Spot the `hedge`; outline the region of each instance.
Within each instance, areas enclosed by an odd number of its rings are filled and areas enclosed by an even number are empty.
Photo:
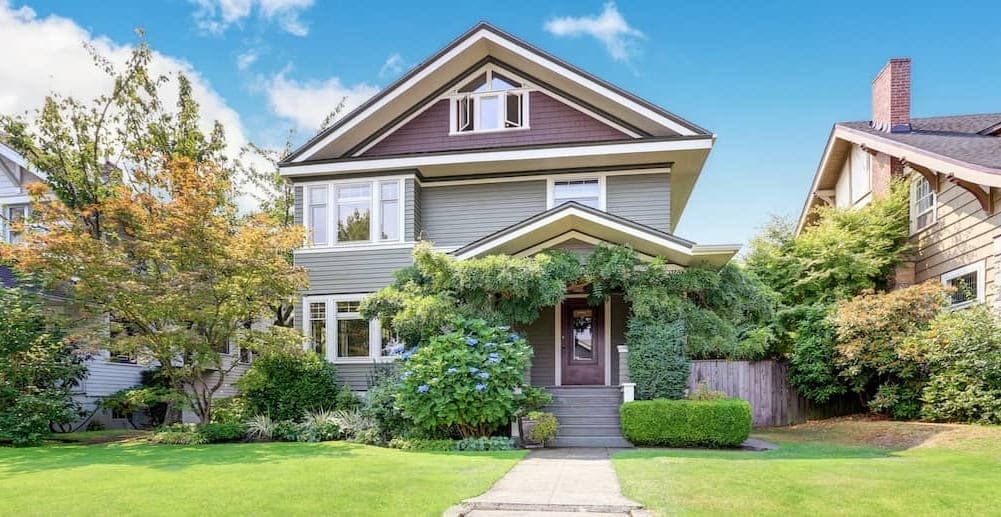
[[[751,431],[752,415],[750,404],[744,400],[731,398],[704,401],[660,399],[628,402],[621,406],[621,425],[624,437],[635,445],[681,447],[737,447],[747,439]]]

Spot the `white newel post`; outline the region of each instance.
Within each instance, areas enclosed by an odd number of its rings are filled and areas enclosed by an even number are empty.
[[[632,402],[635,398],[635,383],[631,383],[628,364],[628,347],[625,345],[618,345],[617,347],[619,362],[619,379],[623,397],[623,402]]]
[[[623,402],[632,402],[635,398],[635,383],[623,383],[621,387],[622,387],[623,397]]]

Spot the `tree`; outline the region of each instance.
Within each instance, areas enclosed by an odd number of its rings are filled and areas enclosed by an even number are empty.
[[[37,444],[48,432],[51,424],[69,424],[77,418],[77,408],[72,399],[72,391],[86,374],[82,352],[65,335],[59,323],[47,316],[36,294],[22,287],[0,290],[0,441],[20,446]]]

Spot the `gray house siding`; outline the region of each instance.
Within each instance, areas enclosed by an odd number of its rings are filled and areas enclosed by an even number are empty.
[[[416,183],[414,179],[406,179],[405,182],[404,217],[404,240],[415,240],[415,236],[417,231],[415,224],[416,219],[417,201]]]
[[[611,385],[617,385],[620,383],[619,372],[619,362],[618,345],[626,345],[626,333],[628,317],[628,306],[622,296],[613,296],[611,299],[611,316],[610,321],[606,324],[610,325],[610,338],[611,342],[609,343],[611,356]]]
[[[422,152],[472,149],[508,146],[629,139],[627,135],[542,93],[531,92],[529,102],[529,129],[486,133],[449,135],[450,110],[448,101],[442,99],[364,153],[367,156],[395,155]]]
[[[532,386],[551,386],[555,384],[555,353],[554,349],[555,317],[553,306],[542,309],[539,319],[529,325],[525,325],[518,328],[532,347],[534,351],[530,372],[530,381]]]
[[[413,227],[413,233],[408,235],[408,239],[411,238],[416,241],[423,240],[422,208],[423,194],[423,190],[421,186],[414,181],[414,203],[412,227]]]
[[[294,224],[298,225],[302,225],[304,221],[303,211],[304,207],[303,194],[304,188],[303,186],[294,186],[294,207],[293,212],[294,220]]]
[[[654,228],[662,231],[671,232],[670,217],[670,176],[668,172],[658,174],[624,175],[616,175],[608,176],[606,182],[606,208],[608,212]]]
[[[546,180],[523,181],[430,187],[426,185],[422,190],[422,224],[425,238],[438,246],[449,247],[459,247],[546,210]]]
[[[335,365],[338,382],[343,385],[349,386],[352,390],[359,391],[367,391],[369,386],[369,381],[376,365],[373,361],[366,363],[340,363]]]

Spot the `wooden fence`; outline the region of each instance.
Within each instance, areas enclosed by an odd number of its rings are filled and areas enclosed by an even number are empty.
[[[694,392],[701,383],[710,389],[725,392],[728,396],[741,398],[749,401],[752,407],[753,427],[790,425],[805,422],[807,417],[808,409],[807,401],[796,392],[788,382],[788,363],[773,361],[750,361],[694,360],[692,364],[688,383],[690,392]]]

